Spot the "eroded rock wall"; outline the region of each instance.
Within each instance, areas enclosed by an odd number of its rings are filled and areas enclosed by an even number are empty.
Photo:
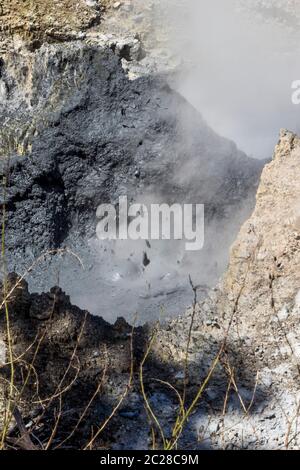
[[[264,167],[258,191],[255,210],[249,220],[245,223],[232,247],[229,266],[219,286],[210,293],[204,302],[196,306],[190,344],[191,384],[199,384],[199,377],[205,378],[221,349],[221,358],[206,391],[206,397],[201,406],[203,415],[194,424],[203,430],[210,421],[202,439],[213,447],[270,449],[299,448],[299,438],[297,431],[299,388],[299,337],[300,245],[299,204],[300,196],[299,179],[300,137],[282,129],[272,162]],[[157,347],[158,354],[166,364],[175,358],[184,366],[186,350],[182,345],[186,344],[189,332],[186,325],[191,323],[192,310],[186,316],[173,322],[160,336]],[[230,380],[232,373],[235,380],[226,388]],[[227,411],[224,416],[224,402]]]

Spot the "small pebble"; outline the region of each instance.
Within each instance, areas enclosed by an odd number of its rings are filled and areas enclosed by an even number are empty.
[[[123,4],[120,2],[116,2],[113,4],[113,8],[116,9],[121,8],[119,7]]]

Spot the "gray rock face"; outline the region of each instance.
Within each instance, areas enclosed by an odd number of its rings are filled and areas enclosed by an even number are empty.
[[[215,134],[190,104],[170,88],[164,78],[144,75],[131,81],[123,68],[124,60],[140,60],[136,53],[140,42],[131,38],[122,42],[97,36],[59,44],[45,44],[33,51],[27,49],[24,44],[18,52],[7,52],[2,61],[1,78],[8,95],[0,103],[2,174],[7,177],[6,204],[6,249],[9,268],[22,273],[43,253],[66,246],[77,252],[88,270],[83,273],[72,265],[61,265],[59,260],[50,266],[46,261],[40,271],[35,269],[30,281],[30,287],[42,291],[57,282],[56,273],[59,269],[61,285],[81,307],[112,320],[121,314],[130,319],[134,311],[140,312],[141,322],[158,315],[163,303],[169,314],[176,315],[191,302],[187,275],[195,273],[197,283],[213,285],[224,270],[227,260],[226,249],[233,240],[240,224],[252,208],[258,179],[263,163],[249,158],[237,149],[233,143]],[[97,206],[102,203],[117,203],[120,195],[127,195],[129,202],[205,203],[207,225],[206,246],[198,256],[188,256],[175,246],[171,254],[169,247],[127,246],[128,258],[135,251],[135,259],[120,261],[117,256],[109,255],[113,246],[103,254],[103,248],[90,249],[87,240],[95,237]],[[144,250],[150,263],[143,265]],[[127,275],[130,263],[135,276]],[[129,295],[130,299],[124,307],[124,298]],[[222,246],[215,238],[215,233],[222,241]]]
[[[155,194],[156,198],[169,201],[198,201],[207,204],[208,218],[215,214],[221,217],[231,207],[253,192],[262,164],[245,156],[230,142],[216,135],[189,104],[158,78],[145,77],[130,81],[125,74],[118,59],[110,49],[74,42],[66,45],[44,46],[34,53],[14,57],[2,66],[2,75],[9,97],[0,104],[3,148],[10,157],[9,162],[3,163],[3,174],[8,174],[7,207],[7,248],[15,254],[29,246],[35,256],[52,247],[59,247],[66,239],[93,234],[95,229],[95,211],[100,203],[116,201],[119,195],[126,194],[132,200],[139,195]],[[22,68],[25,76],[19,75]]]

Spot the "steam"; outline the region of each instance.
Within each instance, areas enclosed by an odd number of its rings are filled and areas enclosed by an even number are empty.
[[[186,0],[182,2],[171,1],[169,8],[171,28],[171,38],[170,45],[174,54],[182,60],[181,69],[177,78],[176,87],[201,113],[212,128],[220,134],[232,140],[249,155],[259,158],[267,158],[271,156],[278,137],[279,129],[285,127],[297,133],[300,129],[300,108],[291,103],[291,83],[300,78],[299,54],[300,50],[300,28],[299,30],[300,5],[299,1],[293,1],[213,0]]]

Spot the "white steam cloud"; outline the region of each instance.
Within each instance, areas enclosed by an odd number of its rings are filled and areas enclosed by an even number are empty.
[[[291,85],[294,80],[300,79],[300,65],[299,61],[300,43],[300,2],[272,0],[264,1],[242,0],[186,0],[182,2],[170,0],[168,10],[170,12],[171,36],[170,46],[175,54],[182,60],[181,70],[177,79],[177,88],[200,112],[213,129],[222,135],[235,141],[240,148],[256,158],[267,158],[271,156],[278,137],[279,128],[285,127],[296,132],[300,130],[300,108],[291,103]]]

